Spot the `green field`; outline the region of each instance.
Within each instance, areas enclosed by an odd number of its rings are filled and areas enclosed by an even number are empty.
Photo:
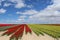
[[[58,25],[50,25],[38,24],[29,24],[30,27],[33,31],[34,32],[38,35],[40,34],[44,36],[44,34],[47,34],[52,37],[57,39],[60,38],[60,26]]]

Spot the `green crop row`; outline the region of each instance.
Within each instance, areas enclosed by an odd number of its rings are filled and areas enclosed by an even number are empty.
[[[34,32],[38,35],[40,35],[40,34],[44,36],[44,34],[46,34],[52,37],[57,39],[58,40],[59,37],[60,39],[60,26],[47,25],[38,24],[40,25],[36,24],[29,24],[29,26],[32,30]]]

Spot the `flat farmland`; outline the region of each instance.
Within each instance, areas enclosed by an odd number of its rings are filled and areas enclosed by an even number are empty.
[[[60,39],[60,24],[29,24],[30,27],[33,31],[34,32],[39,36],[40,33],[43,37],[45,33],[46,34],[52,37],[57,39],[58,40],[59,37]]]
[[[7,40],[7,39],[10,40],[11,35],[13,33],[13,31],[16,31],[16,27],[17,29],[20,28],[20,25],[21,25],[21,27],[22,29],[19,30],[25,29],[25,32],[23,33],[21,32],[21,33],[24,34],[22,35],[21,40],[60,40],[60,24],[13,24],[11,25],[11,24],[7,24],[6,25],[5,24],[4,25],[3,24],[0,26],[0,35],[2,35],[3,34],[6,33],[6,35],[3,36],[0,36],[0,38],[1,40],[4,40],[4,37]],[[6,32],[6,30],[11,30],[10,32],[9,31]],[[6,36],[9,33],[10,36]],[[20,35],[20,33],[19,33],[20,31],[18,32],[19,34],[16,35]],[[14,39],[11,39],[14,40]],[[27,29],[27,28],[29,28]],[[14,30],[12,31],[12,30]],[[25,33],[25,32],[27,32]],[[3,37],[3,39],[2,38]],[[19,38],[18,38],[20,40]],[[12,26],[13,25],[13,26]],[[24,27],[23,27],[24,26]],[[27,28],[26,28],[27,27]],[[4,32],[5,31],[5,32]],[[7,32],[8,32],[8,33]],[[11,33],[11,34],[10,33]],[[27,33],[27,34],[26,34]],[[15,35],[14,35],[15,36]]]

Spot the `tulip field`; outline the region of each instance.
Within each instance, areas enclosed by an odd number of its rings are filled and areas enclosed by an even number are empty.
[[[59,40],[60,37],[60,24],[0,24],[0,31],[6,31],[5,33],[2,34],[3,37],[4,35],[8,35],[8,36],[11,35],[10,40],[18,40],[20,38],[21,40],[22,37],[25,29],[25,34],[30,33],[32,35],[32,32],[34,32],[38,36],[41,35],[44,36],[44,34],[50,35],[49,36],[53,37],[53,38],[56,38],[56,40]],[[12,35],[11,34],[12,34]]]

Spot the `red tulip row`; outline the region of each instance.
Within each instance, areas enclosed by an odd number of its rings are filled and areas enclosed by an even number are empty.
[[[24,24],[12,25],[14,24],[3,24],[1,25],[0,23],[1,28],[3,26],[9,26],[13,25],[11,28],[7,29],[7,31],[2,35],[9,34],[7,35],[14,34],[9,38],[11,39],[16,38],[16,40],[18,40],[19,37],[23,37],[22,36],[24,32],[24,27],[25,29],[26,35],[29,31],[30,34],[32,32],[28,25]]]
[[[11,26],[14,24],[0,24],[0,27]]]

